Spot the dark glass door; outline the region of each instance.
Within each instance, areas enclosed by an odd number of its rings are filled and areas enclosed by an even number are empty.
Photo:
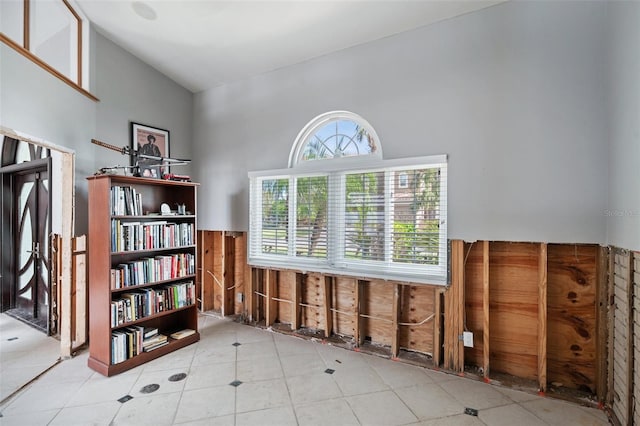
[[[48,236],[50,232],[49,207],[49,176],[46,168],[18,172],[14,176],[14,205],[16,209],[14,228],[15,266],[14,279],[15,308],[6,312],[31,324],[37,328],[49,333],[50,296],[49,287],[49,249]]]

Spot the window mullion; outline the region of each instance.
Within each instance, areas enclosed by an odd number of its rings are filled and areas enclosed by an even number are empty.
[[[385,191],[384,195],[385,209],[385,226],[384,237],[385,245],[384,243],[385,262],[389,265],[392,261],[393,237],[393,228],[394,208],[393,199],[394,191],[393,182],[394,173],[388,170],[384,171],[385,177]]]
[[[297,215],[297,179],[293,176],[289,177],[288,210],[288,255],[294,257],[296,252],[296,247]]]
[[[345,178],[343,174],[329,174],[330,186],[331,219],[329,232],[330,238],[330,259],[331,265],[336,265],[344,260],[345,234],[345,214],[344,209],[345,187]]]

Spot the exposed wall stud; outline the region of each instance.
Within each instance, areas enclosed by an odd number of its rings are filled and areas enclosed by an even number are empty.
[[[539,391],[545,392],[547,387],[547,243],[541,243],[539,248],[538,271],[538,343],[537,347],[538,365],[538,373]]]

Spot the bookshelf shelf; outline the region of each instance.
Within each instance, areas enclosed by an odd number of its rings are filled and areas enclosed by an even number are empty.
[[[188,249],[192,251],[196,248],[196,245],[185,245],[183,246],[179,246],[163,248],[151,249],[147,249],[131,250],[112,252],[111,255],[114,256],[126,256],[132,254],[137,255],[154,254],[168,252],[180,251]]]
[[[87,177],[89,189],[89,223],[88,242],[90,345],[89,367],[106,376],[112,376],[198,341],[200,336],[197,330],[197,307],[195,303],[196,239],[197,215],[159,214],[162,204],[183,206],[188,213],[197,211],[196,183],[181,182],[113,175]],[[152,350],[143,343],[142,337],[148,329],[157,329],[159,334],[168,336],[173,332],[190,329],[196,332],[180,340],[168,339],[165,345]]]
[[[163,280],[155,281],[143,284],[124,287],[116,289],[111,289],[112,294],[116,294],[125,293],[134,290],[158,286],[164,284],[168,284],[187,280],[191,280],[195,282],[196,274],[190,274],[184,276],[172,278],[172,279]]]
[[[183,307],[165,311],[161,312],[145,317],[132,321],[127,322],[122,324],[120,324],[111,328],[111,331],[125,328],[136,325],[139,325],[161,317],[169,315],[173,315],[179,311],[192,309],[195,308],[195,304]]]

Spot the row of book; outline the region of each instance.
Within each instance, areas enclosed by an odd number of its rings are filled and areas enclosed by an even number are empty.
[[[192,223],[169,223],[163,220],[157,221],[133,222],[114,219],[111,223],[111,246],[113,252],[118,252],[140,250],[148,250],[164,248],[169,248],[193,245],[195,240],[194,235],[195,225]]]
[[[196,301],[195,288],[195,284],[191,281],[187,282],[179,283],[159,287],[147,288],[133,292],[121,294],[119,299],[112,300],[111,305],[111,313],[110,317],[111,327],[114,328],[164,311],[171,310],[193,305]]]
[[[179,253],[177,254],[156,256],[152,258],[144,258],[131,262],[119,264],[110,270],[110,283],[111,289],[120,289],[125,287],[141,285],[153,282],[173,279],[195,274],[195,256],[190,253]]]
[[[111,215],[143,215],[142,202],[142,197],[141,193],[137,192],[135,188],[130,186],[112,186],[110,194],[111,200]]]
[[[169,340],[166,334],[160,334],[157,328],[153,327],[132,326],[124,329],[112,332],[111,341],[111,364],[118,364],[144,352],[149,352],[169,344]],[[178,340],[189,336],[195,333],[195,330],[189,329],[184,329],[168,335],[171,339]]]

